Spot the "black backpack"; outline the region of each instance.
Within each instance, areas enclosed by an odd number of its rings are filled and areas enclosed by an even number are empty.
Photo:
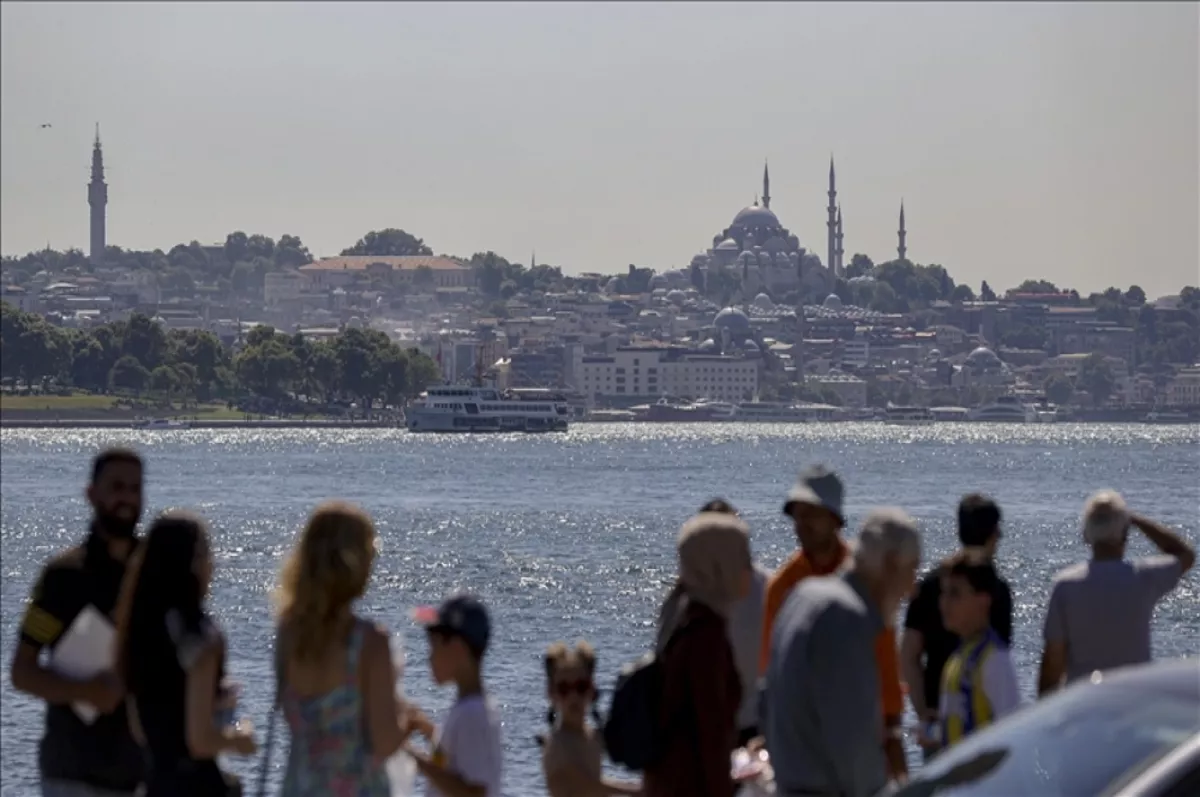
[[[661,657],[649,653],[622,668],[618,676],[606,721],[603,728],[603,738],[607,754],[611,761],[635,772],[641,772],[652,766],[662,757],[666,737],[672,727],[663,728],[661,717],[665,675]],[[677,640],[682,627],[668,640],[667,649]]]

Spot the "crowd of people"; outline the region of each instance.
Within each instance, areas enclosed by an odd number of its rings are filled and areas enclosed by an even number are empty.
[[[652,797],[731,797],[738,788],[729,762],[738,747],[769,752],[777,794],[866,797],[907,776],[901,724],[905,694],[920,722],[916,740],[928,758],[1020,707],[1021,701],[1012,655],[1013,597],[994,562],[1002,532],[1001,509],[985,495],[969,494],[958,505],[959,550],[918,580],[923,548],[917,523],[899,508],[870,511],[851,545],[845,540],[844,483],[826,467],[805,470],[782,504],[797,534],[798,548],[773,575],[753,563],[749,527],[726,500],[712,500],[682,526],[677,540],[678,576],[660,609],[652,654],[622,670],[606,719],[597,711],[596,655],[587,643],[551,645],[544,658],[549,728],[540,738],[546,790],[553,797],[643,794]],[[114,447],[95,457],[86,494],[94,515],[85,539],[46,563],[33,589],[11,666],[12,686],[48,706],[37,759],[43,797],[222,797],[243,793],[243,784],[219,765],[221,757],[263,755],[249,722],[238,719],[238,687],[226,678],[227,640],[206,602],[215,564],[205,521],[185,511],[164,512],[139,536],[144,466],[137,452]],[[436,797],[500,797],[503,771],[500,716],[484,685],[483,669],[492,633],[488,611],[478,598],[462,593],[412,614],[426,630],[431,674],[438,685],[454,685],[457,699],[439,725],[396,692],[397,674],[386,629],[355,612],[356,601],[368,590],[377,549],[371,519],[355,506],[331,501],[316,508],[287,558],[275,593],[274,708],[290,732],[281,794],[290,797],[390,795],[387,761],[406,754]],[[1155,606],[1193,565],[1196,553],[1179,535],[1128,509],[1119,494],[1101,491],[1086,501],[1080,526],[1091,557],[1058,573],[1051,588],[1044,628],[1039,696],[1097,671],[1150,661],[1150,621]],[[69,678],[55,666],[53,652],[89,611],[107,619],[113,629],[112,661],[87,679]],[[1132,528],[1144,534],[1163,555],[1130,559],[1125,548]],[[639,772],[640,780],[615,780],[603,774],[604,757]],[[894,624],[908,602],[899,639]]]

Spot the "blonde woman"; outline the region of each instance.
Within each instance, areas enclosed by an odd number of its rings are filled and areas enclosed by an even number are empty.
[[[283,569],[278,593],[280,704],[291,732],[291,746],[282,794],[286,797],[327,797],[332,794],[359,797],[387,797],[391,793],[384,763],[399,749],[407,736],[407,724],[395,694],[396,676],[386,631],[354,614],[354,602],[366,592],[376,553],[376,536],[372,522],[358,507],[333,501],[317,507]]]

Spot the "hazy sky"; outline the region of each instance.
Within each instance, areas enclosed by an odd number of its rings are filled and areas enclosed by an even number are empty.
[[[3,3],[0,165],[3,253],[88,245],[86,190],[93,125],[100,121],[109,183],[108,242],[128,248],[167,248],[180,241],[219,242],[230,231],[298,234],[316,255],[334,255],[369,230],[396,225],[424,238],[436,252],[465,255],[488,248],[525,263],[530,255],[573,271],[684,267],[759,191],[764,157],[771,162],[773,208],[804,245],[825,257],[825,183],[830,153],[837,158],[847,257],[861,251],[880,261],[895,257],[898,204],[906,200],[910,260],[944,264],[958,281],[1007,288],[1028,277],[1046,278],[1085,291],[1138,283],[1155,295],[1200,282],[1200,132],[1198,128],[1200,15],[1196,4],[677,4],[665,4],[101,4]]]

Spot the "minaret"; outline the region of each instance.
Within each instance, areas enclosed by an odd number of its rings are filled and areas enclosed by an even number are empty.
[[[763,187],[762,202],[764,207],[768,209],[770,208],[770,186],[768,163],[764,162]]]
[[[530,270],[536,268],[536,250],[531,251],[531,259]]]
[[[826,265],[832,272],[835,268],[836,248],[837,205],[836,198],[837,194],[834,161],[831,155],[829,174],[828,201],[827,214],[827,256]],[[835,270],[833,275],[837,275]]]
[[[899,216],[898,243],[897,253],[899,261],[905,261],[907,257],[905,215],[904,204],[902,199]]]
[[[835,242],[836,244],[835,254],[836,256],[834,274],[836,277],[840,277],[844,274],[843,221],[842,212],[839,204],[837,209]]]
[[[97,122],[92,156],[91,179],[88,185],[88,201],[90,208],[90,258],[93,265],[99,265],[103,261],[106,244],[106,221],[107,187],[104,177],[103,157],[99,132],[99,126]]]

